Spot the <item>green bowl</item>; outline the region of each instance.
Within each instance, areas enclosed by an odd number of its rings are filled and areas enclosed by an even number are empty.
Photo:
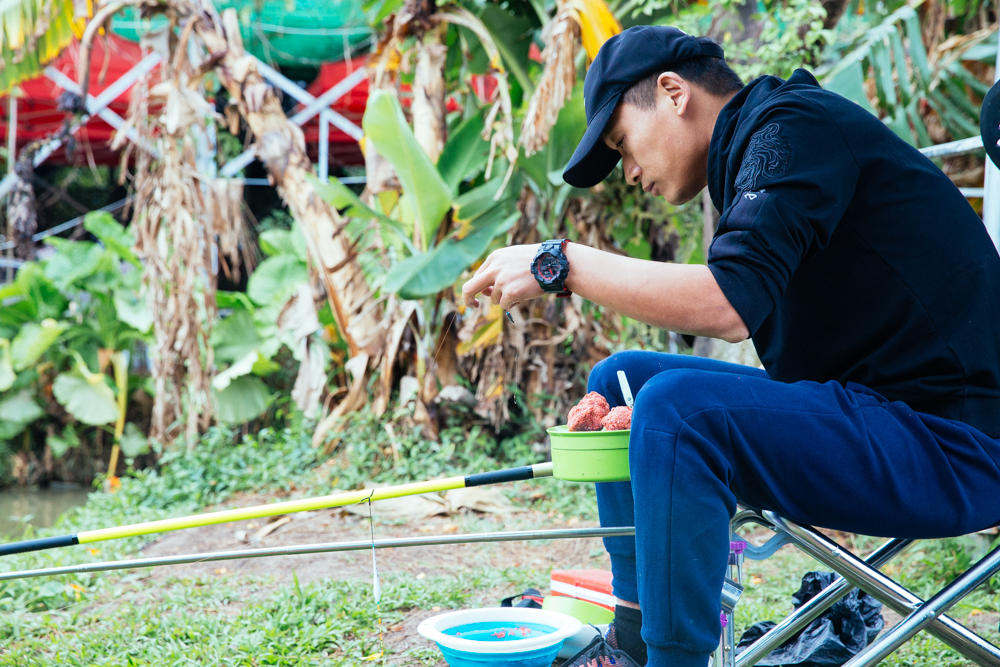
[[[551,445],[551,453],[554,477],[570,481],[587,482],[624,481],[630,480],[628,450],[630,431],[570,432],[565,424],[548,429]]]
[[[611,623],[614,618],[614,613],[606,608],[583,600],[564,596],[549,596],[544,598],[542,606],[543,610],[559,612],[573,617],[585,624],[602,625]]]

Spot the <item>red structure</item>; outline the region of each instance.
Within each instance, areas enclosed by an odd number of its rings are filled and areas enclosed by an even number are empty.
[[[57,101],[62,89],[44,75],[20,85],[22,94],[18,100],[17,133],[18,149],[34,140],[47,138],[60,128],[67,115],[57,109]],[[112,35],[108,35],[94,47],[91,61],[90,94],[95,97],[139,62],[143,56],[138,44]],[[69,157],[63,147],[49,158],[48,163],[63,164],[86,162],[88,148],[97,164],[117,165],[120,157],[108,147],[115,130],[101,119],[94,117],[76,135],[76,152]],[[363,165],[363,156],[356,141],[335,127],[330,127],[330,165]],[[361,58],[323,65],[318,77],[307,89],[317,97],[365,63]],[[334,103],[331,108],[360,127],[368,93],[367,80],[363,82]],[[79,48],[74,42],[50,65],[74,80],[78,80],[76,64]],[[309,153],[314,160],[318,156],[317,144],[319,133],[318,118],[314,118],[303,127]],[[127,114],[130,94],[126,92],[111,103],[108,108],[124,118]],[[0,136],[7,137],[9,105],[5,96],[0,104]],[[159,66],[151,76],[158,77]]]

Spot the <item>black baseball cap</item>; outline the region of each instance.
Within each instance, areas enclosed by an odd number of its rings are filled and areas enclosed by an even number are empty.
[[[609,175],[620,159],[619,152],[608,147],[601,138],[622,94],[636,83],[653,73],[669,70],[671,65],[693,58],[704,57],[725,58],[721,47],[713,42],[702,41],[675,28],[664,26],[634,26],[607,40],[592,63],[586,75],[584,89],[587,129],[563,174],[564,181],[576,187],[589,188],[599,183]]]

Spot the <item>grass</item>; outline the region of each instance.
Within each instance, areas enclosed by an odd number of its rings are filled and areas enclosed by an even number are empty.
[[[379,652],[378,621],[369,582],[329,580],[308,585],[267,586],[267,579],[177,579],[148,592],[136,585],[122,600],[112,596],[78,610],[48,613],[48,623],[21,628],[0,658],[0,665],[90,667],[94,665],[233,666],[255,665],[336,666],[363,663],[363,658]],[[501,570],[474,568],[457,576],[420,579],[389,574],[383,580],[382,627],[390,629],[403,621],[404,613],[413,609],[450,609],[483,602],[477,598],[477,591],[502,583],[514,587],[527,585],[535,573],[518,567]],[[432,665],[438,660],[437,652],[425,646],[408,651],[405,664]]]
[[[146,579],[143,573],[102,573],[0,583],[0,665],[138,666],[372,665],[363,659],[379,651],[370,581],[327,578],[306,585],[279,583],[265,576]],[[193,453],[167,453],[159,470],[130,473],[115,494],[93,493],[85,506],[65,515],[55,527],[34,535],[58,534],[192,513],[208,506],[224,506],[243,492],[270,492],[290,499],[376,483],[393,483],[534,463],[541,457],[531,448],[532,433],[499,441],[483,430],[446,429],[437,443],[388,431],[383,422],[359,414],[349,425],[331,463],[318,461],[305,430],[267,431],[239,441],[227,430],[210,431]],[[500,570],[472,564],[453,574],[417,580],[411,573],[383,572],[383,627],[395,628],[411,610],[445,609],[496,604],[496,589],[519,590],[547,579],[549,573],[519,566]],[[789,546],[767,561],[746,563],[747,590],[737,609],[737,634],[756,621],[779,620],[791,610],[791,598],[803,574],[818,564]],[[887,567],[886,572],[925,598],[992,546],[982,537],[920,542]],[[593,487],[547,479],[545,483],[500,486],[517,504],[541,510],[551,524],[597,519]],[[149,537],[100,543],[95,550],[67,549],[4,558],[4,570],[133,557]],[[997,581],[990,582],[953,610],[955,619],[976,623],[978,631],[997,643]],[[887,660],[885,665],[967,665],[965,660],[933,638],[921,635]],[[434,647],[418,644],[393,657],[394,664],[433,665],[440,657]],[[474,516],[457,517],[464,530],[483,530]],[[852,549],[868,552],[876,541],[856,537]],[[539,520],[512,516],[508,529]]]

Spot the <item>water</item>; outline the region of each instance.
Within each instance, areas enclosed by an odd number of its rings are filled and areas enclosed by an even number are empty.
[[[25,517],[31,516],[26,522],[36,527],[50,527],[67,510],[82,505],[86,502],[89,489],[76,485],[51,485],[46,488],[19,488],[0,491],[0,538],[15,538],[21,536],[24,531]]]
[[[550,634],[557,629],[543,624],[493,621],[475,623],[465,624],[442,631],[444,634],[469,640],[489,642],[508,641],[532,638]]]

